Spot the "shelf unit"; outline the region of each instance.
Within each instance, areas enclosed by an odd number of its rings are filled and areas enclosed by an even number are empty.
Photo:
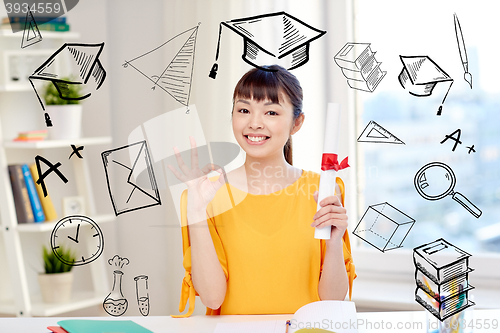
[[[67,140],[52,140],[30,141],[8,141],[3,144],[4,148],[23,149],[34,149],[57,148],[68,147],[72,144],[81,146],[88,145],[109,144],[112,142],[111,137],[95,137],[91,138],[83,138]]]
[[[102,303],[107,294],[108,293],[82,291],[84,292],[73,292],[71,303],[51,304],[43,303],[40,294],[33,295],[30,299],[31,301],[31,316],[55,316],[62,313],[73,311],[97,305]],[[17,307],[14,300],[12,300],[4,303],[0,303],[0,313],[11,314],[17,314]]]
[[[42,302],[40,294],[30,292],[28,277],[36,273],[25,270],[25,256],[21,236],[31,234],[38,237],[51,231],[58,221],[48,221],[41,223],[34,223],[18,224],[8,169],[8,152],[15,151],[24,151],[44,149],[68,149],[69,145],[86,146],[110,144],[112,141],[111,137],[94,137],[69,140],[49,140],[25,142],[12,141],[6,138],[1,125],[2,117],[0,117],[0,236],[3,240],[7,268],[10,278],[10,288],[14,299],[0,299],[0,313],[14,315],[19,317],[42,316],[51,316],[63,313],[101,304],[110,290],[107,275],[107,268],[104,260],[99,260],[91,264],[89,268],[94,291],[74,291],[70,302],[62,304],[47,304]],[[86,159],[73,158],[66,162],[72,164],[75,175],[79,175],[74,181],[79,196],[84,197],[87,215],[99,225],[114,221],[116,217],[112,214],[97,214],[91,183],[89,167]],[[16,43],[12,39],[22,39],[22,33],[13,33],[8,30],[0,30],[0,55],[2,59],[5,52],[11,51]],[[33,93],[32,87],[28,85],[11,84],[3,81],[0,85],[0,96],[13,92],[24,94]],[[74,32],[42,32],[43,39],[51,39],[62,44],[67,39],[74,39],[79,38],[79,34]],[[39,105],[34,103],[34,113],[38,111]],[[0,103],[0,116],[3,116],[3,109]],[[39,52],[46,49],[34,49],[33,53]],[[0,272],[6,272],[5,267],[0,267]],[[30,54],[30,48],[21,51]],[[3,42],[10,38],[11,42]],[[54,48],[50,50],[53,52],[58,48]],[[4,46],[9,44],[10,48]]]
[[[69,32],[71,31],[65,32],[45,31],[41,31],[42,38],[53,39],[78,39],[81,35],[77,32]],[[23,33],[21,32],[14,33],[9,29],[0,29],[0,38],[6,37],[9,38],[14,38],[19,39],[23,38]]]

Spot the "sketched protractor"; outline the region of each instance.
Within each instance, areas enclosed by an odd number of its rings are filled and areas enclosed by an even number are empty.
[[[438,200],[443,198],[452,193],[456,182],[456,178],[451,168],[446,164],[439,162],[431,162],[420,169],[416,174],[414,180],[414,184],[417,191],[422,197],[428,200]]]

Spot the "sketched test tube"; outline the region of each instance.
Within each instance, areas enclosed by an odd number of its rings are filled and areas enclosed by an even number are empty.
[[[140,311],[143,316],[148,316],[149,312],[149,303],[148,284],[147,279],[148,281],[148,276],[142,275],[137,276],[133,279],[136,281],[136,290],[138,306]]]

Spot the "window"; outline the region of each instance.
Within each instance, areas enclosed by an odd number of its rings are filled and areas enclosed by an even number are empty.
[[[369,44],[386,75],[372,93],[354,90],[356,95],[357,135],[373,120],[406,144],[397,144],[357,142],[358,170],[358,191],[359,221],[369,206],[387,202],[417,221],[402,244],[403,248],[382,253],[358,238],[354,250],[355,263],[360,276],[359,282],[364,282],[369,291],[388,287],[377,283],[400,281],[405,284],[405,291],[412,284],[414,268],[412,257],[413,248],[442,238],[473,255],[469,266],[476,270],[470,274],[470,282],[477,288],[473,292],[480,307],[498,307],[498,278],[500,272],[500,222],[497,217],[500,209],[500,86],[500,68],[495,65],[499,47],[492,37],[493,32],[500,31],[500,21],[497,17],[500,7],[500,3],[485,1],[476,5],[463,1],[415,1],[402,3],[395,0],[378,1],[356,0],[354,4],[354,20],[355,42]],[[432,162],[440,162],[450,166],[457,180],[453,191],[460,193],[481,210],[481,216],[476,218],[450,195],[438,200],[425,200],[416,190],[414,179],[420,168]],[[437,84],[429,97],[416,97],[403,88],[398,78],[404,66],[399,56],[427,56],[454,80],[443,104],[449,85],[445,82]],[[454,20],[454,12],[458,17],[462,30],[468,58],[469,71],[472,75],[472,90],[464,78],[464,69],[457,44]],[[445,140],[447,135],[457,138],[460,129],[460,144],[451,139]],[[401,301],[413,303],[410,293]],[[442,114],[437,116],[438,108],[442,103]]]
[[[361,207],[387,202],[417,220],[403,245],[409,249],[442,237],[471,254],[485,252],[500,252],[500,223],[497,218],[500,208],[500,95],[500,85],[496,82],[500,72],[494,65],[498,47],[490,38],[488,31],[498,31],[498,21],[494,15],[500,7],[498,3],[488,2],[482,6],[456,5],[456,1],[438,2],[415,1],[402,7],[398,1],[377,2],[361,0],[356,3],[355,26],[358,43],[369,43],[386,75],[373,93],[358,92],[361,122],[358,134],[372,120],[406,144],[358,143],[362,165],[360,175],[363,188],[363,203]],[[415,97],[403,88],[398,79],[404,66],[399,56],[427,56],[455,80],[442,106],[442,116],[436,115],[449,86],[448,82],[437,83],[429,97]],[[426,200],[418,194],[414,185],[414,177],[423,166],[436,161],[448,165],[455,175],[456,183],[450,194],[436,201]],[[454,12],[460,20],[472,76],[473,88],[464,80],[464,71],[458,49],[454,23]],[[452,197],[453,192],[460,193],[481,210],[482,215],[477,219]]]

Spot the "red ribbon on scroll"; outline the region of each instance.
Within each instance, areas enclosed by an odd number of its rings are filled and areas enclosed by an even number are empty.
[[[321,170],[325,171],[335,169],[333,170],[338,171],[346,168],[349,167],[348,162],[348,157],[344,158],[340,163],[339,165],[338,160],[338,156],[337,154],[329,153],[323,153],[322,157]]]

